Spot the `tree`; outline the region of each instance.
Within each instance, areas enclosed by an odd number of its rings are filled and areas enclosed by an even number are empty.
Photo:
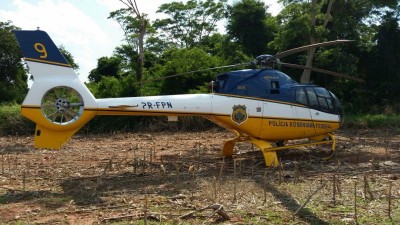
[[[109,18],[113,18],[117,20],[123,30],[125,34],[126,39],[130,45],[135,46],[135,48],[138,53],[136,73],[136,77],[138,82],[142,82],[143,70],[143,65],[145,60],[144,47],[144,41],[149,22],[145,14],[141,14],[135,0],[120,0],[120,2],[127,6],[127,9],[123,9],[111,12]]]
[[[268,43],[273,40],[274,34],[276,31],[275,20],[267,11],[267,6],[262,2],[258,0],[243,0],[238,2],[229,8],[229,14],[227,30],[229,36],[243,46],[244,52],[254,57],[263,54],[268,53]]]
[[[368,67],[368,87],[376,91],[376,103],[381,103],[384,101],[399,102],[400,96],[398,89],[400,85],[400,53],[398,49],[400,49],[400,36],[399,15],[396,15],[392,12],[387,12],[383,17],[383,22],[379,27],[375,39],[377,44],[371,53],[372,53],[375,58],[369,61],[374,63]]]
[[[136,75],[137,67],[138,66],[137,61],[139,56],[137,52],[134,49],[132,45],[127,44],[123,44],[115,48],[113,57],[114,56],[121,60],[120,69],[122,73],[129,73],[133,75]]]
[[[309,23],[310,19],[309,12],[309,4],[299,4],[291,4],[286,6],[276,17],[278,26],[279,28],[273,40],[269,45],[277,51],[282,51],[301,46],[308,42],[309,32]]]
[[[64,46],[62,45],[58,47],[59,50],[69,63],[72,67],[74,70],[78,70],[79,69],[79,65],[75,62],[74,58],[70,52],[66,50]]]
[[[218,66],[221,62],[220,58],[208,54],[203,50],[199,48],[192,48],[188,49],[173,49],[165,53],[164,58],[168,59],[165,64],[159,69],[159,73],[163,76],[175,75],[198,70],[205,69]],[[198,86],[203,86],[214,79],[215,71],[206,71],[204,72],[192,73],[177,77],[174,77],[163,80],[161,94],[180,94],[187,93],[191,90],[200,88]]]
[[[162,4],[157,12],[166,14],[168,17],[164,19],[157,19],[153,25],[160,33],[159,38],[168,44],[181,48],[187,48],[197,46],[206,38],[207,38],[217,31],[217,22],[226,17],[226,0],[215,1],[211,0],[200,1],[194,0],[190,0],[185,3],[179,2],[175,2]]]
[[[117,78],[113,77],[102,77],[99,83],[98,82],[97,96],[95,97],[104,98],[112,98],[121,97],[121,94],[122,90],[121,83]]]
[[[0,103],[9,102],[14,102],[21,103],[27,93],[28,89],[27,82],[28,76],[25,70],[21,61],[22,54],[15,38],[11,31],[19,28],[13,25],[11,21],[5,22],[0,22],[0,87]]]
[[[365,31],[367,31],[367,22],[372,20],[384,7],[393,7],[397,5],[396,0],[390,0],[386,1],[378,0],[355,0],[351,1],[337,0],[312,0],[310,4],[309,0],[281,0],[286,7],[278,17],[282,18],[278,21],[284,22],[281,25],[283,29],[280,33],[275,40],[279,40],[282,43],[288,43],[288,41],[283,35],[297,36],[289,33],[292,32],[296,33],[294,25],[298,21],[302,21],[303,25],[297,24],[297,28],[302,32],[301,36],[307,35],[308,42],[300,43],[297,46],[316,43],[327,40],[344,39],[359,40]],[[307,51],[307,56],[304,58],[306,66],[311,66],[314,58],[315,49],[311,49]],[[310,70],[304,70],[300,80],[301,83],[310,83]],[[284,16],[289,9],[294,9],[297,8],[297,12],[288,17]],[[360,55],[358,51],[353,51],[353,55]],[[302,11],[298,11],[301,7]],[[303,20],[299,19],[303,16]],[[285,19],[282,20],[283,15]]]
[[[277,17],[277,20],[280,28],[273,42],[269,44],[278,51],[282,51],[298,47],[312,43],[315,43],[327,40],[326,36],[330,32],[326,27],[331,18],[330,14],[333,1],[321,1],[318,5],[316,0],[312,0],[311,5],[308,1],[298,0],[287,0],[282,2],[284,3],[285,7]],[[312,66],[312,61],[314,57],[315,49],[311,49],[307,52],[307,56],[300,56],[295,55],[287,57],[283,60],[288,61],[296,61],[295,64],[300,62],[309,66]],[[310,81],[308,72],[306,70],[299,79],[302,83],[309,83]],[[295,71],[296,74],[300,71]],[[329,5],[325,5],[326,2]]]
[[[312,0],[311,6],[310,31],[310,44],[314,44],[320,42],[315,36],[316,29],[318,28],[316,23],[317,5],[317,0]],[[320,29],[325,29],[328,23],[331,16],[331,11],[334,0],[329,0],[328,6],[326,11],[322,25],[318,25]],[[307,51],[307,55],[306,66],[308,67],[312,67],[312,64],[314,57],[315,52],[316,48],[312,48]],[[300,83],[308,83],[310,82],[310,78],[311,70],[309,70],[305,69],[300,79]]]
[[[90,72],[88,77],[89,81],[96,83],[100,82],[103,76],[104,77],[111,77],[118,78],[120,74],[120,69],[121,59],[117,57],[113,56],[111,57],[103,57],[99,58],[97,63],[97,67]]]
[[[343,45],[339,47],[343,50],[342,60],[338,60],[336,65],[331,65],[328,69],[347,73],[351,75],[356,74],[360,77],[366,79],[366,84],[365,89],[348,82],[336,79],[335,82],[338,90],[342,88],[344,102],[351,102],[357,110],[363,107],[363,112],[369,112],[374,104],[381,104],[383,99],[389,100],[396,94],[389,94],[385,91],[389,91],[391,83],[386,83],[384,77],[388,74],[393,74],[385,70],[389,67],[383,66],[383,62],[378,53],[377,46],[384,42],[389,49],[394,47],[396,42],[395,37],[393,43],[387,42],[382,39],[377,37],[380,28],[385,22],[384,15],[388,12],[395,11],[398,0],[392,0],[383,1],[379,0],[369,0],[339,1],[335,1],[331,14],[332,14],[331,22],[326,26],[329,31],[326,39],[331,40],[339,38],[354,40],[354,43]],[[316,61],[321,60],[316,57]],[[382,111],[373,111],[377,113]],[[386,93],[384,98],[383,93]]]

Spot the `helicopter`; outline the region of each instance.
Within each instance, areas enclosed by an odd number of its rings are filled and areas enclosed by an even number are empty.
[[[252,62],[244,64],[253,68],[227,72],[217,75],[209,85],[212,93],[204,94],[190,94],[96,99],[72,68],[46,32],[39,30],[15,30],[14,32],[28,68],[34,79],[33,83],[21,106],[22,115],[36,123],[34,138],[34,148],[58,149],[65,143],[81,128],[96,115],[157,116],[167,116],[169,121],[176,121],[179,116],[201,116],[234,133],[235,137],[225,141],[222,150],[222,156],[229,157],[233,155],[235,142],[250,142],[261,150],[267,167],[279,166],[278,151],[295,147],[325,144],[330,144],[334,153],[336,143],[334,133],[343,123],[343,111],[340,100],[330,91],[320,86],[308,84],[299,84],[289,76],[275,68],[281,65],[321,72],[358,81],[363,80],[350,76],[315,68],[281,62],[280,58],[312,48],[347,43],[349,40],[339,40],[308,45],[279,53],[275,55],[260,55]],[[287,145],[288,140],[298,140],[308,140],[303,143]],[[230,66],[217,67],[226,68]]]

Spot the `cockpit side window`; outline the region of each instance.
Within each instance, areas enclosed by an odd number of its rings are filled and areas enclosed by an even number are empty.
[[[325,98],[323,98],[319,96],[318,95],[318,100],[322,111],[323,110],[329,110],[328,105]]]
[[[313,88],[311,87],[307,87],[306,90],[308,96],[309,102],[309,106],[312,108],[318,109],[319,107],[319,103],[317,97],[317,95],[315,93]]]
[[[222,90],[224,87],[227,80],[229,76],[226,74],[222,74],[218,76],[217,79],[218,90]]]
[[[304,105],[308,105],[308,103],[306,93],[304,89],[305,88],[299,88],[297,89],[296,90],[296,102]]]
[[[271,87],[270,94],[277,94],[281,93],[279,91],[280,86],[279,88],[279,81],[271,81]]]

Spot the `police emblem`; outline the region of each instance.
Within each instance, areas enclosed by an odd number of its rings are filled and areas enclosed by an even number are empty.
[[[231,117],[232,121],[233,121],[239,125],[244,122],[248,119],[248,115],[246,111],[246,106],[244,105],[234,105],[233,107],[233,111],[231,115]]]

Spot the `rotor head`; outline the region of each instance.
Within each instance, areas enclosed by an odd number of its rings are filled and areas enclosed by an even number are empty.
[[[266,54],[258,56],[257,56],[253,62],[251,63],[253,64],[257,67],[268,69],[273,69],[278,68],[280,64],[280,60],[272,55]]]

